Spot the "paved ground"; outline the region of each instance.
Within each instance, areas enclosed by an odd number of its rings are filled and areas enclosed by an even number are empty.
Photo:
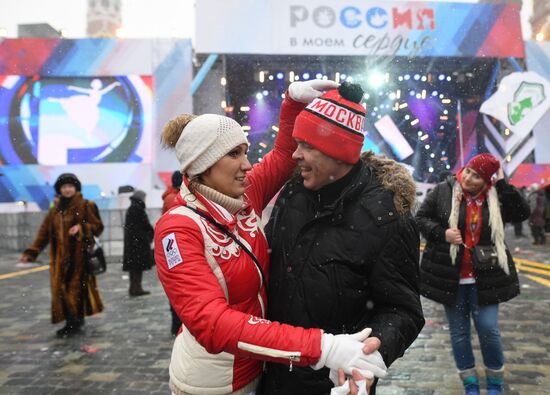
[[[19,254],[0,252],[0,395],[29,394],[35,395],[148,394],[169,394],[167,383],[167,371],[172,341],[168,305],[154,270],[144,274],[144,288],[153,291],[150,296],[130,299],[127,295],[128,281],[118,264],[112,263],[106,273],[100,277],[100,287],[106,308],[104,313],[87,319],[85,334],[64,340],[55,338],[55,331],[62,325],[50,325],[48,272],[41,266],[28,273],[6,278],[1,275],[26,270],[15,266]],[[512,236],[508,238],[511,249],[520,248],[514,255],[522,260],[522,295],[501,307],[501,327],[507,360],[506,385],[507,394],[550,394],[550,341],[547,337],[550,307],[550,246],[532,246],[527,239],[514,240]],[[441,306],[424,299],[423,302],[427,323],[419,337],[401,360],[393,364],[388,378],[380,382],[379,395],[402,394],[461,394],[461,385],[456,375],[450,348],[448,331]],[[477,339],[475,340],[477,359],[481,361]],[[529,261],[539,262],[544,265],[533,265]]]

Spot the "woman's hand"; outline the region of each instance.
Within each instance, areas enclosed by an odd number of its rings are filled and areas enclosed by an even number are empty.
[[[338,386],[331,391],[331,395],[361,395],[368,394],[375,380],[364,377],[357,369],[352,369],[352,376],[347,378],[343,369],[338,369],[336,377],[334,375],[335,371],[331,370],[330,375],[331,380]],[[363,351],[366,355],[378,351],[382,342],[376,337],[369,337],[363,341],[364,344]]]
[[[458,245],[463,244],[463,240],[462,239],[460,230],[457,228],[450,228],[445,231],[445,238],[448,243]]]
[[[505,178],[505,175],[503,170],[502,165],[501,166],[497,172],[496,181],[497,181],[501,180]]]
[[[326,91],[338,88],[339,84],[337,82],[330,80],[310,80],[308,81],[299,81],[291,83],[288,89],[288,91],[290,98],[297,102],[310,103],[316,98],[322,95]]]
[[[70,236],[73,236],[80,232],[81,228],[81,226],[82,225],[78,224],[71,227],[68,232]]]

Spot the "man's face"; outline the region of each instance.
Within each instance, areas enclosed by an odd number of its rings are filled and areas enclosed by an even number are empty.
[[[300,140],[296,140],[298,145],[292,156],[292,158],[298,162],[298,166],[304,181],[305,188],[316,191],[340,178],[345,175],[348,167],[343,163],[324,154],[305,142]]]

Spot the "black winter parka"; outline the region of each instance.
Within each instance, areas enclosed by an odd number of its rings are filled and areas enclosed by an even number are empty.
[[[450,245],[445,238],[445,232],[449,227],[449,218],[451,211],[453,188],[457,179],[453,176],[438,184],[426,198],[415,216],[422,235],[426,238],[427,243],[423,253],[420,271],[422,295],[437,302],[448,305],[455,305],[459,286],[460,270],[464,249],[461,245],[454,266],[450,256]],[[482,270],[473,263],[476,280],[478,303],[484,305],[504,302],[518,295],[520,291],[518,278],[513,259],[507,247],[509,275],[496,266]],[[528,204],[515,187],[508,184],[503,180],[499,180],[495,186],[501,207],[501,215],[503,223],[510,222],[520,222],[528,218],[530,212]],[[482,228],[478,245],[492,245],[491,236],[491,228],[489,224],[489,211],[487,201],[482,206]],[[463,240],[465,238],[466,202],[463,198],[459,211],[458,227],[461,231]]]
[[[374,335],[381,340],[380,352],[388,366],[405,351],[418,335],[424,323],[418,288],[419,234],[409,209],[414,200],[415,186],[405,170],[392,161],[371,156],[357,165],[359,169],[332,204],[324,206],[318,193],[305,189],[302,178],[298,176],[290,180],[283,189],[275,205],[266,231],[271,249],[268,319],[308,328],[318,327],[332,334],[353,333],[370,326]],[[294,368],[290,373],[288,366],[268,364],[264,378],[264,394],[328,394],[333,385],[328,378],[328,369]],[[394,205],[394,192],[382,186],[381,179],[399,194],[408,191],[410,196],[400,200],[401,208]]]
[[[130,206],[127,210],[124,227],[123,269],[125,271],[138,271],[149,270],[154,264],[154,259],[151,247],[151,243],[153,239],[154,230],[149,221],[145,208],[145,203],[138,199],[132,197]]]

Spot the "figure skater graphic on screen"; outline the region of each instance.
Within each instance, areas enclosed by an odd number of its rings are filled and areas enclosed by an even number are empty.
[[[59,103],[70,119],[89,134],[93,132],[99,122],[100,112],[99,105],[103,96],[116,87],[121,85],[119,82],[114,82],[104,88],[100,79],[94,78],[90,84],[90,88],[84,88],[76,86],[67,86],[68,90],[80,93],[69,97],[61,98],[48,98],[48,101]]]

